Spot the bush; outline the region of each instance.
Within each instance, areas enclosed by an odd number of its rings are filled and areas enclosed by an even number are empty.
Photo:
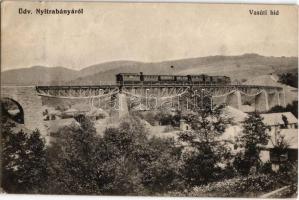
[[[2,155],[2,177],[1,186],[6,192],[11,193],[38,193],[42,192],[42,187],[47,181],[46,157],[45,154],[45,142],[41,136],[38,130],[29,133],[22,130],[15,132],[12,129],[10,129],[16,125],[2,117],[1,132],[1,144],[3,148]]]
[[[279,74],[279,82],[293,87],[298,88],[298,73],[282,73],[284,74]]]
[[[145,119],[149,124],[154,125],[156,124],[157,120],[155,114],[156,113],[151,112],[147,112],[144,117],[144,121]]]
[[[271,167],[272,163],[269,161],[265,162],[267,163],[262,163],[264,164],[260,167],[259,172],[263,174],[269,174],[273,173],[272,169],[272,165]]]
[[[180,149],[175,146],[173,139],[169,139],[151,138],[148,142],[146,150],[142,153],[136,154],[136,158],[139,162],[139,168],[142,173],[142,182],[146,190],[151,194],[165,192],[176,189],[184,187],[182,180],[179,173],[179,169],[181,165],[180,158]]]
[[[222,163],[226,164],[228,162],[231,155],[230,153],[230,149],[225,142],[219,141],[219,137],[223,134],[230,119],[223,115],[222,116],[223,107],[221,106],[212,110],[207,108],[204,110],[200,110],[196,113],[186,115],[187,120],[192,128],[192,130],[184,131],[179,133],[178,138],[185,146],[185,143],[188,147],[183,155],[182,159],[184,163],[181,171],[182,175],[187,183],[191,186],[200,185],[205,184],[211,181],[214,181],[221,177],[221,169],[218,165]]]
[[[104,135],[103,142],[104,149],[101,154],[107,156],[104,162],[103,175],[104,179],[102,179],[103,188],[100,190],[105,194],[122,195],[135,194],[152,194],[158,192],[164,192],[177,187],[178,170],[178,166],[180,154],[178,150],[175,146],[174,140],[155,138],[148,139],[146,130],[137,118],[131,118],[128,122],[124,122],[117,128],[111,128],[106,130]]]
[[[93,194],[116,195],[141,195],[152,194],[169,191],[180,186],[178,169],[180,156],[180,149],[175,146],[175,142],[171,139],[148,138],[146,129],[138,118],[134,117],[127,118],[117,127],[105,129],[103,137],[97,136],[92,123],[88,118],[82,117],[80,120],[80,127],[66,127],[60,130],[59,139],[55,141],[48,150],[48,166],[50,177],[47,192],[53,194]]]
[[[294,101],[290,104],[289,104],[285,107],[280,106],[278,105],[271,108],[268,112],[269,113],[285,112],[291,112],[294,116],[298,118],[298,101]]]
[[[170,111],[165,110],[165,111],[163,110],[161,111],[160,111],[156,114],[155,118],[159,121],[161,125],[166,125],[179,126],[179,122],[180,118],[179,114],[174,113]]]
[[[211,196],[216,197],[242,197],[257,196],[268,191],[276,189],[281,186],[277,182],[274,176],[266,175],[262,174],[260,175],[256,175],[244,177],[239,177],[225,180],[220,182],[210,183],[206,185],[199,187],[194,187],[192,191],[190,192],[190,196],[203,196],[207,197]]]
[[[96,136],[96,132],[91,121],[86,118],[82,117],[80,121],[80,127],[66,127],[59,130],[57,134],[57,138],[47,150],[47,165],[49,173],[49,179],[47,187],[45,189],[45,193],[56,194],[100,194],[98,187],[98,172],[97,174],[98,165],[101,164],[101,156],[98,152],[98,148],[100,139]]]
[[[175,130],[175,128],[170,125],[168,125],[164,128],[163,132],[166,133],[171,132]]]
[[[238,137],[241,143],[245,150],[243,154],[243,152],[238,153],[234,161],[234,166],[241,174],[246,175],[252,172],[250,170],[256,169],[260,166],[260,162],[259,155],[261,150],[260,146],[267,145],[268,141],[270,137],[267,132],[268,127],[263,122],[263,118],[257,113],[252,113],[248,115],[242,123],[243,129],[243,134]]]

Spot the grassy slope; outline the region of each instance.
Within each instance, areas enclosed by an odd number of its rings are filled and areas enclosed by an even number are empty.
[[[104,82],[115,82],[115,74],[123,72],[133,72],[137,73],[142,72],[145,74],[180,74],[184,75],[191,74],[201,74],[203,73],[211,75],[224,75],[229,76],[233,79],[249,79],[261,75],[265,75],[271,73],[278,74],[286,71],[291,72],[297,70],[297,58],[293,57],[266,57],[255,54],[245,54],[238,56],[212,56],[168,61],[152,63],[147,63],[131,61],[116,61],[99,64],[87,67],[79,71],[67,69],[62,67],[57,67],[51,68],[38,66],[40,67],[25,68],[16,70],[11,70],[2,72],[2,84],[7,85],[47,85],[64,84],[79,85],[94,84],[92,85],[100,84]]]

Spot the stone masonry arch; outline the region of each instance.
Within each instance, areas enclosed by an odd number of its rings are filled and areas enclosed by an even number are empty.
[[[42,103],[41,98],[37,93],[34,87],[12,86],[2,86],[1,89],[1,98],[7,98],[12,99],[19,104],[22,108],[24,115],[24,123],[25,127],[31,130],[33,130],[38,129],[42,135],[46,135],[46,133],[45,128],[43,123],[42,108]]]
[[[14,121],[21,124],[24,124],[24,110],[20,103],[15,100],[11,98],[3,97],[5,98],[1,98],[1,114],[7,116]],[[9,109],[7,104],[12,104],[18,108],[19,112],[14,115],[10,114],[8,109]]]

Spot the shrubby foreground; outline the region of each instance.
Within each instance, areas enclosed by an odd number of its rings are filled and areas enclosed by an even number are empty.
[[[297,167],[292,164],[273,173],[269,164],[262,164],[258,159],[259,147],[267,141],[266,127],[258,114],[250,115],[244,122],[244,133],[240,140],[240,145],[246,150],[236,156],[232,155],[231,150],[224,141],[219,140],[230,120],[222,115],[222,106],[214,110],[206,110],[180,116],[190,123],[192,130],[181,132],[178,136],[178,140],[148,137],[148,133],[140,118],[136,117],[129,117],[117,127],[107,128],[102,136],[97,135],[93,122],[84,116],[80,121],[80,127],[64,127],[55,134],[56,138],[47,148],[37,129],[32,135],[21,131],[16,133],[10,128],[14,125],[7,119],[2,119],[3,129],[2,133],[3,155],[4,161],[2,165],[3,172],[2,181],[2,188],[9,193],[75,194],[98,195],[146,195],[203,196],[254,196],[261,193],[273,190],[285,185],[293,185],[295,192],[297,184]]]

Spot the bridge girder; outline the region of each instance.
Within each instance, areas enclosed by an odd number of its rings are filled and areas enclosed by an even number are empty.
[[[194,95],[199,97],[206,96],[213,98],[224,98],[222,102],[227,103],[236,102],[238,103],[232,103],[234,107],[239,108],[242,103],[242,98],[246,96],[254,98],[254,102],[255,109],[257,104],[261,104],[261,101],[267,101],[261,105],[266,105],[265,109],[257,108],[261,110],[267,110],[271,107],[283,101],[279,98],[284,94],[282,88],[278,87],[270,86],[244,85],[197,85],[175,84],[159,84],[155,85],[110,85],[88,86],[47,86],[35,87],[40,96],[46,96],[56,98],[71,98],[75,99],[86,98],[99,98],[102,96],[108,95],[112,96],[111,99],[119,93],[125,93],[129,98],[129,104],[138,102],[147,104],[150,100],[156,98],[159,105],[169,101],[169,99],[178,98],[182,98],[182,95],[186,93],[192,95],[187,97],[191,102],[195,102]],[[277,101],[272,100],[272,95],[274,94],[278,97]],[[272,102],[268,102],[268,95],[270,95]],[[264,94],[265,98],[261,98],[261,94]],[[145,101],[141,99],[147,99]]]

